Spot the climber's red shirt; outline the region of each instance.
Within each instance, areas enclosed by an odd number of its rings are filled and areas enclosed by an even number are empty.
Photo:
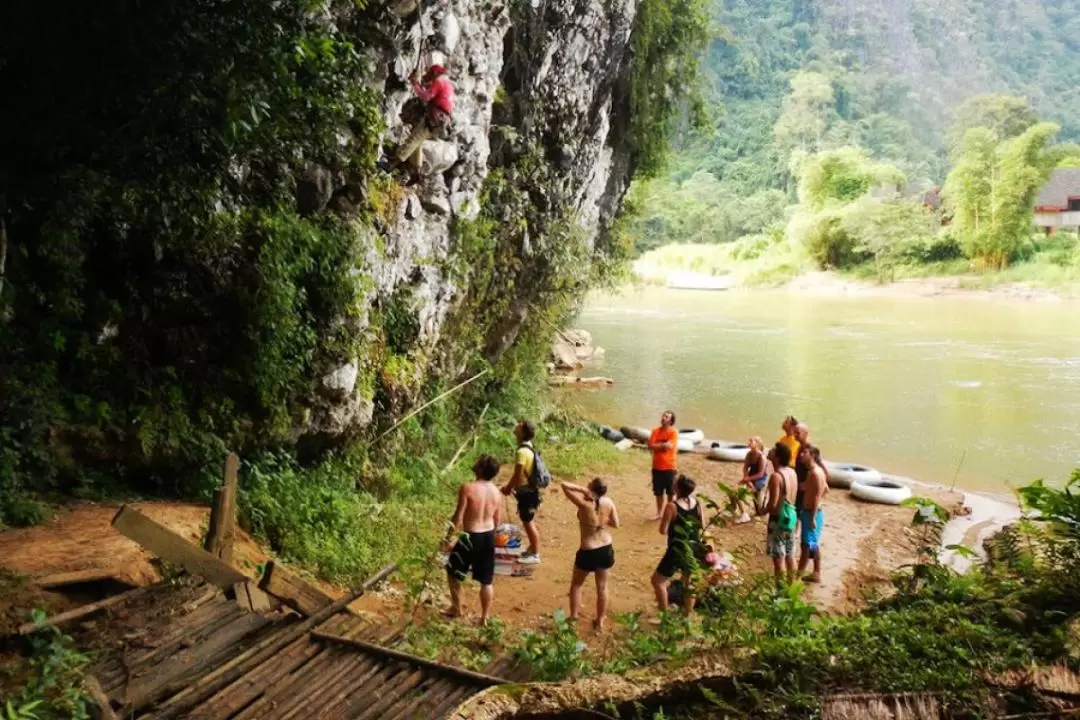
[[[446,75],[439,75],[426,87],[413,82],[413,89],[417,96],[429,105],[439,109],[449,115],[453,113],[454,86]]]

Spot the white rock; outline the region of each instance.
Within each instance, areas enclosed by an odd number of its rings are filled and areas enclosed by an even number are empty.
[[[322,378],[323,385],[328,389],[340,392],[346,394],[352,393],[355,388],[358,375],[358,364],[354,361],[338,368]]]

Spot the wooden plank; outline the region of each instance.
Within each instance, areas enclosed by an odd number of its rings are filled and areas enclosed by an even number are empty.
[[[100,720],[118,720],[116,715],[113,710],[109,699],[103,690],[99,682],[93,674],[86,674],[83,679],[83,683],[84,687],[96,706],[96,717]]]
[[[331,596],[273,561],[268,561],[264,574],[259,583],[259,587],[285,604],[304,615],[309,617],[335,602]]]
[[[150,647],[129,650],[125,662],[135,672],[145,666],[157,663],[161,657],[167,657],[194,645],[235,619],[235,605],[221,597],[219,602],[208,604],[185,616],[171,619],[159,637],[149,639]]]
[[[33,583],[45,589],[54,588],[74,584],[121,578],[125,576],[124,570],[120,568],[110,567],[108,568],[98,568],[68,572],[50,574],[34,578]]]
[[[51,617],[47,617],[47,624],[59,627],[64,624],[79,620],[97,612],[113,607],[142,596],[160,587],[160,584],[138,588],[91,603]],[[26,635],[34,632],[39,628],[32,622],[28,622],[19,626],[17,630],[18,635]]]
[[[319,679],[319,683],[313,687],[305,694],[277,707],[276,720],[298,720],[309,717],[315,712],[321,717],[329,708],[328,702],[336,695],[343,677],[347,683],[358,676],[363,677],[369,673],[373,674],[379,670],[381,660],[373,656],[354,652],[341,648],[336,649],[345,653],[344,657],[338,657],[334,665]],[[357,637],[367,629],[363,624],[358,623],[341,634],[347,637]]]
[[[389,709],[400,701],[408,697],[412,690],[421,684],[430,671],[424,668],[415,668],[411,673],[407,671],[401,673],[390,683],[383,687],[381,691],[376,694],[377,701],[371,697],[358,697],[350,707],[349,716],[355,720],[374,720],[384,717]]]
[[[249,581],[246,585],[246,589],[248,594],[251,606],[253,612],[265,613],[279,608],[280,604],[275,601],[266,593],[262,590],[253,582]]]
[[[325,654],[326,648],[304,636],[197,707],[193,715],[209,717],[228,717],[240,720],[245,717],[264,717],[260,713],[274,695],[285,692],[297,669],[312,666],[320,653]],[[326,627],[341,627],[346,616],[336,615],[327,620]]]
[[[139,544],[157,557],[185,568],[190,574],[201,577],[208,582],[224,589],[231,588],[234,584],[249,579],[243,573],[180,536],[168,528],[147,517],[131,506],[123,505],[111,523],[118,531]]]
[[[163,720],[182,716],[202,702],[264,662],[282,649],[307,633],[360,597],[367,589],[380,582],[396,569],[396,563],[387,566],[370,578],[357,590],[349,593],[337,601],[283,633],[276,634],[257,644],[202,678],[161,705],[152,717]]]
[[[269,621],[260,614],[236,615],[233,621],[211,636],[203,643],[176,654],[152,669],[150,673],[129,683],[122,694],[123,715],[129,715],[149,706],[156,701],[185,686],[228,652],[231,646],[266,626]]]
[[[205,547],[208,552],[226,563],[232,564],[235,536],[236,508],[236,499],[238,479],[239,459],[235,453],[229,453],[226,458],[223,485],[215,490]]]
[[[247,613],[253,612],[251,600],[248,590],[248,582],[244,581],[233,585],[235,600],[236,605],[243,611]]]
[[[504,679],[468,670],[366,642],[361,640],[347,638],[317,631],[312,631],[312,637],[325,641],[343,644],[364,651],[432,670],[444,674],[456,677],[460,680],[484,687],[488,687],[508,683]]]

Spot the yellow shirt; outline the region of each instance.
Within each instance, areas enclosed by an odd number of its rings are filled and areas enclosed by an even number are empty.
[[[785,435],[779,439],[779,442],[788,446],[791,450],[791,458],[789,466],[793,468],[795,467],[800,445],[799,441],[793,436]]]
[[[531,443],[527,443],[522,447],[518,448],[515,458],[515,465],[521,466],[523,470],[523,476],[525,480],[525,486],[526,486],[533,470],[534,460],[534,453]]]

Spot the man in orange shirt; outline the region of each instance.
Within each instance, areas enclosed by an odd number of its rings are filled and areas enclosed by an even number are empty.
[[[675,414],[671,411],[665,411],[661,417],[661,425],[651,431],[648,446],[653,455],[652,468],[652,489],[656,502],[656,514],[650,520],[658,520],[662,515],[667,502],[673,497],[675,480],[677,473],[676,458],[678,439],[678,433],[675,427]]]

